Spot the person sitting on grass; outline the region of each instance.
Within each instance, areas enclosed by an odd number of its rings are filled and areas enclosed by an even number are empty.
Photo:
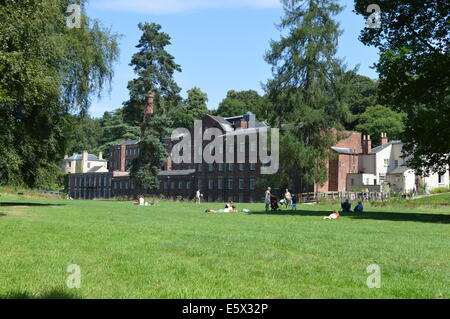
[[[351,211],[351,204],[347,198],[345,201],[346,202],[341,203],[341,207],[343,212],[346,213],[350,213]]]
[[[358,203],[355,207],[354,212],[357,213],[363,213],[364,211],[362,203],[362,201],[358,201]]]
[[[324,219],[328,219],[330,220],[339,218],[340,216],[339,212],[335,210],[335,211],[330,214],[329,216],[325,216]]]

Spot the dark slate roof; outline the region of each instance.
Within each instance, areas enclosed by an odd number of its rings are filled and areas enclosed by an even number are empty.
[[[395,144],[403,143],[399,140],[394,140],[389,142],[374,148],[368,153],[370,154],[374,154],[379,152],[383,150],[389,146]]]
[[[183,170],[172,170],[160,171],[158,175],[161,176],[177,176],[190,175],[194,173],[195,173],[195,169],[187,169]]]
[[[75,154],[63,160],[66,161],[71,161],[78,160],[82,160],[82,154]],[[92,154],[88,154],[88,161],[93,161],[106,162],[108,161],[104,159],[100,159],[96,156]]]
[[[337,147],[334,146],[330,148],[340,154],[357,155],[358,153],[351,150],[352,149],[347,148]]]
[[[119,145],[134,145],[139,143],[139,140],[127,140],[123,142]]]
[[[89,170],[89,173],[93,173],[98,171],[104,167],[101,166],[96,166],[92,168]]]

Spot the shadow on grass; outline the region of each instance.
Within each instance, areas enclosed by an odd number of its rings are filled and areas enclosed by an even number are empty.
[[[429,223],[433,223],[450,224],[450,215],[442,214],[434,214],[412,213],[386,212],[366,212],[358,214],[356,213],[351,213],[343,214],[342,217],[357,219],[383,220],[390,221],[407,221]],[[316,216],[320,217],[327,216],[332,212],[330,211],[315,211],[299,210],[295,211],[287,210],[283,210],[279,211],[254,211],[247,214],[260,215],[274,215],[297,216]]]
[[[74,293],[66,291],[68,290],[58,289],[53,289],[40,294],[33,294],[28,292],[16,291],[10,292],[3,295],[0,295],[0,299],[81,299],[81,297]]]
[[[3,217],[8,215],[6,213],[0,212],[0,217]]]
[[[0,202],[0,206],[12,207],[23,206],[31,206],[29,207],[36,206],[65,206],[65,204],[57,204],[39,203],[21,202]]]

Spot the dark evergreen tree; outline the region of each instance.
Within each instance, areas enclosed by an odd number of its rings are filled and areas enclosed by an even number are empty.
[[[334,135],[330,133],[330,129],[335,128],[340,129],[349,118],[347,101],[353,72],[346,72],[344,64],[335,56],[340,35],[339,24],[332,18],[342,10],[335,0],[283,0],[284,16],[279,27],[283,35],[279,41],[272,41],[270,50],[266,55],[266,61],[272,65],[274,78],[268,81],[266,87],[268,98],[274,109],[270,123],[275,127],[284,124],[293,124],[289,130],[284,131],[281,137],[280,173],[272,177],[273,183],[290,184],[293,178],[295,187],[304,189],[311,184],[325,182],[328,177],[326,165],[330,155],[329,149],[335,141]]]
[[[174,57],[166,51],[166,47],[171,44],[169,35],[161,31],[161,26],[154,23],[140,23],[138,26],[143,33],[136,48],[140,50],[133,55],[130,65],[132,65],[137,77],[128,83],[128,87],[130,94],[130,99],[124,103],[124,115],[125,121],[131,125],[140,125],[148,92],[151,91],[155,94],[155,104],[158,114],[166,114],[172,109],[180,104],[181,100],[179,93],[180,89],[173,78],[175,72],[181,72],[181,67],[175,63]]]

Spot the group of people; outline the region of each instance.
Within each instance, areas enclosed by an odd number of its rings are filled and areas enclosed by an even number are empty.
[[[352,212],[351,208],[351,204],[347,198],[343,203],[341,203],[342,212],[346,213],[350,213]],[[361,200],[359,200],[353,211],[355,213],[363,213],[364,211],[363,205]]]
[[[272,195],[272,190],[269,186],[265,192],[265,207],[266,211],[273,210],[279,210],[280,208],[278,204],[278,199],[273,193]],[[295,194],[290,194],[292,193],[288,190],[290,189],[285,189],[285,191],[283,195],[283,197],[280,201],[281,206],[282,204],[286,208],[291,207],[292,211],[297,209],[296,203],[297,205],[297,200]]]

